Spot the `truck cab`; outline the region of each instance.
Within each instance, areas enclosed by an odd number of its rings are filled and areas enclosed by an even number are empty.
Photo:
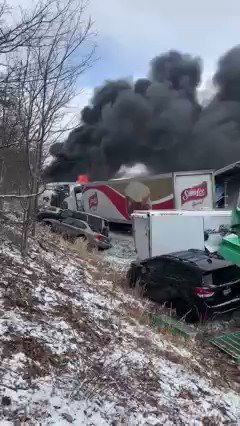
[[[82,184],[78,184],[71,182],[58,182],[54,183],[50,183],[46,185],[46,188],[42,195],[39,199],[39,207],[47,207],[51,206],[56,207],[63,209],[68,209],[74,211],[83,211],[83,205],[81,200],[82,196],[82,192],[83,186]]]

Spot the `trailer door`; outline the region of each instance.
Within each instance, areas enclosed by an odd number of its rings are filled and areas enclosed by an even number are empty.
[[[132,214],[133,222],[133,228],[135,247],[137,254],[139,259],[142,260],[149,258],[150,254],[150,246],[149,225],[149,216],[147,215],[136,215]]]
[[[175,204],[175,208],[179,210],[181,209],[188,210],[212,209],[215,197],[214,192],[214,179],[212,171],[199,171],[195,172],[175,173],[174,176],[174,184]]]

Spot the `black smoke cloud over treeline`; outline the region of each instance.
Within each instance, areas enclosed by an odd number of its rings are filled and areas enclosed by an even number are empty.
[[[79,174],[87,174],[93,179],[102,179],[114,176],[122,164],[131,165],[140,161],[155,172],[167,172],[171,171],[210,168],[218,168],[240,159],[240,45],[233,48],[220,58],[214,80],[217,87],[217,93],[209,104],[204,108],[199,105],[197,98],[197,88],[200,82],[202,67],[200,59],[174,51],[158,56],[152,60],[149,78],[138,79],[134,85],[124,80],[108,81],[101,87],[96,89],[90,105],[82,110],[82,124],[70,133],[66,141],[52,146],[50,152],[55,157],[52,163],[45,171],[45,177],[52,181],[75,180]]]

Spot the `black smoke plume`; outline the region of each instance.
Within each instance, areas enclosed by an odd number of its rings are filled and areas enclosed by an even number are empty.
[[[174,51],[158,56],[152,60],[149,78],[140,79],[133,84],[124,80],[108,81],[100,88],[96,89],[90,105],[82,110],[82,124],[72,132],[64,143],[52,145],[50,153],[54,158],[52,163],[45,171],[45,178],[52,181],[75,180],[79,174],[87,174],[92,179],[104,179],[115,176],[122,164],[130,166],[136,163],[142,163],[156,172],[210,168],[218,168],[240,159],[240,47],[236,46],[220,58],[214,80],[218,92],[204,109],[199,104],[197,98],[197,88],[200,82],[202,68],[200,59]]]

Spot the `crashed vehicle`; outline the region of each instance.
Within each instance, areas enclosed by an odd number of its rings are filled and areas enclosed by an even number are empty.
[[[216,255],[211,255],[201,250],[191,250],[182,251],[134,262],[128,272],[128,278],[130,286],[138,286],[143,289],[145,295],[154,301],[177,310],[176,311],[177,316],[191,322],[195,322],[205,320],[210,317],[234,310],[240,307],[240,268],[228,261],[223,259]]]
[[[57,232],[62,234],[64,238],[74,241],[78,238],[82,238],[88,241],[89,247],[96,247],[103,250],[110,248],[111,244],[109,234],[109,226],[107,221],[97,216],[88,214],[81,212],[74,212],[70,210],[62,210],[57,208],[48,210],[50,209],[39,211],[38,218],[42,223],[42,224],[50,227],[52,231]]]
[[[240,251],[236,247],[236,238],[232,236],[227,237],[233,224],[231,211],[186,211],[136,212],[132,215],[134,232],[135,246],[139,260],[132,263],[131,267],[128,273],[129,284],[133,286],[137,285],[144,290],[144,294],[154,301],[175,309],[177,316],[193,322],[211,317],[240,308],[240,267]],[[230,237],[234,244],[229,242]]]
[[[37,219],[40,223],[43,219],[59,219],[63,210],[59,208],[55,207],[48,206],[50,207],[40,209],[37,214]]]

